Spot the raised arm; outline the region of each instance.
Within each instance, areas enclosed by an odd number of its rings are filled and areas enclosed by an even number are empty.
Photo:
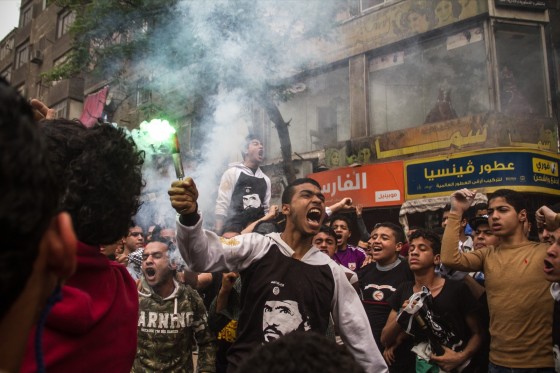
[[[222,239],[213,232],[202,229],[202,220],[197,210],[198,191],[194,182],[190,177],[184,180],[174,181],[168,192],[173,207],[179,215],[177,221],[177,245],[184,260],[192,271],[203,272],[213,272],[225,270],[238,272],[248,266],[257,258],[264,253],[268,246],[265,241],[269,238],[256,234],[252,234],[237,236],[230,239]]]
[[[451,207],[442,241],[441,254],[441,261],[446,267],[463,271],[476,271],[482,269],[483,259],[482,251],[487,249],[476,250],[468,253],[463,253],[458,250],[460,237],[461,221],[464,214],[473,202],[476,191],[467,189],[462,189],[452,193],[450,202]]]

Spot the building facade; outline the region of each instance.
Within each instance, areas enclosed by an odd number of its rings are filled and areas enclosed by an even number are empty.
[[[321,181],[327,200],[333,201],[348,195],[369,208],[364,218],[371,224],[397,216],[402,224],[433,227],[439,224],[438,211],[452,192],[462,187],[473,188],[484,194],[500,188],[510,188],[533,194],[531,200],[533,210],[541,203],[557,201],[560,194],[558,171],[558,82],[556,2],[501,0],[407,0],[401,1],[358,0],[351,2],[345,19],[337,28],[337,38],[321,45],[324,55],[322,65],[297,77],[297,90],[292,99],[279,107],[285,118],[291,118],[290,127],[292,146],[298,157],[312,163],[314,171],[323,171],[310,174]],[[280,149],[275,133],[268,129],[267,150]],[[271,157],[281,157],[279,151]]]

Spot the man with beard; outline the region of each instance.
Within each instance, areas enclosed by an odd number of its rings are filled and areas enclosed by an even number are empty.
[[[260,140],[254,136],[248,135],[246,145],[242,152],[243,162],[232,163],[222,176],[219,188],[215,211],[216,218],[215,229],[216,233],[221,234],[228,238],[238,234],[248,225],[262,217],[268,212],[271,194],[271,181],[262,171],[259,166],[264,161],[264,149]]]
[[[371,331],[363,326],[368,324],[367,317],[358,297],[338,265],[312,245],[313,238],[319,230],[325,214],[325,199],[317,182],[311,179],[298,179],[283,190],[281,211],[287,217],[283,233],[271,233],[265,236],[253,233],[241,235],[228,239],[221,238],[212,232],[203,230],[201,217],[197,212],[198,191],[192,178],[173,182],[169,193],[172,205],[179,214],[177,224],[177,240],[181,254],[191,269],[199,272],[225,270],[239,272],[242,279],[241,302],[242,306],[239,317],[237,338],[229,351],[229,372],[236,372],[244,359],[265,340],[263,330],[264,312],[267,302],[274,300],[289,300],[297,304],[302,320],[308,320],[308,329],[325,335],[331,312],[335,324],[339,326],[340,333],[344,343],[367,372],[386,372],[387,368],[373,338]],[[281,317],[273,320],[281,323]]]
[[[139,296],[138,343],[137,352],[132,372],[161,371],[172,371],[193,372],[192,352],[195,346],[195,340],[199,348],[197,367],[197,372],[215,372],[215,347],[212,336],[208,328],[206,310],[201,298],[195,290],[180,283],[174,279],[177,259],[180,259],[172,242],[156,239],[145,247],[142,256],[142,274],[138,292]]]

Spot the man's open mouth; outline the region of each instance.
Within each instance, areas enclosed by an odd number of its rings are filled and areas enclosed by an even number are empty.
[[[312,208],[307,214],[307,217],[306,215],[307,220],[318,224],[320,222],[322,214],[321,210],[316,208]]]
[[[373,252],[380,252],[382,251],[382,247],[376,246],[375,246],[371,248]]]
[[[544,263],[546,269],[550,269],[554,268],[553,264],[546,259],[545,258]]]
[[[146,267],[145,272],[148,277],[152,277],[155,276],[156,272],[157,271],[153,268],[147,268]]]

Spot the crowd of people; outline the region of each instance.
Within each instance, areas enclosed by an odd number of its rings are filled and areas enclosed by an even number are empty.
[[[311,178],[298,179],[284,188],[280,205],[271,205],[270,181],[260,168],[265,156],[260,139],[250,135],[242,151],[243,161],[229,165],[217,187],[216,224],[212,230],[205,229],[197,203],[199,192],[194,179],[174,180],[168,192],[171,205],[177,213],[175,225],[142,227],[133,221],[141,203],[143,153],[124,131],[106,123],[87,128],[77,121],[55,119],[52,110],[36,100],[29,103],[4,81],[0,81],[0,220],[4,232],[0,263],[0,287],[3,301],[0,312],[0,372],[80,371],[129,372],[392,372],[559,372],[560,328],[560,205],[543,206],[534,213],[540,237],[528,237],[529,212],[524,194],[503,188],[489,194],[487,204],[473,206],[475,191],[463,189],[454,192],[442,214],[441,231],[416,227],[406,230],[396,222],[382,221],[368,228],[362,218],[362,206],[355,206],[349,197],[327,207],[319,184]]]

